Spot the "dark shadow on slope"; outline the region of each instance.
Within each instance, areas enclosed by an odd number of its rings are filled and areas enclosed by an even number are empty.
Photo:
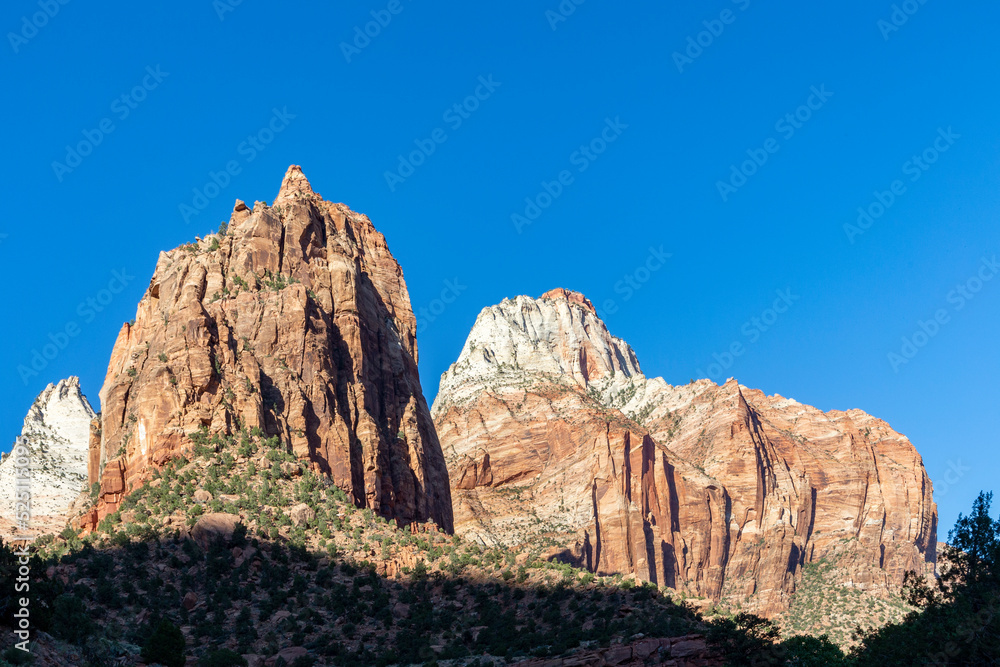
[[[251,540],[239,527],[231,538],[219,538],[200,546],[190,539],[130,540],[121,533],[102,549],[86,545],[59,559],[32,559],[32,626],[81,648],[84,666],[113,664],[115,659],[138,658],[131,651],[148,643],[155,627],[164,619],[186,631],[186,657],[201,657],[222,647],[267,656],[289,647],[302,646],[310,659],[301,663],[358,666],[421,663],[487,654],[508,659],[566,655],[585,642],[605,647],[636,636],[677,637],[705,629],[695,612],[664,599],[654,587],[624,589],[580,583],[574,570],[551,585],[519,583],[492,574],[482,579],[464,578],[462,568],[430,574],[420,564],[402,579],[387,579],[369,563],[340,560],[280,541]],[[11,600],[0,598],[5,625],[13,621]],[[15,559],[4,546],[0,550],[0,572]],[[61,574],[69,570],[78,575],[64,581]]]

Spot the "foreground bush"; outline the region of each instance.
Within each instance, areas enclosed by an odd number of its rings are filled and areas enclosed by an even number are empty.
[[[143,660],[149,663],[158,663],[168,667],[184,667],[186,661],[185,654],[185,639],[180,629],[169,621],[164,619],[158,623],[143,648],[141,653]]]

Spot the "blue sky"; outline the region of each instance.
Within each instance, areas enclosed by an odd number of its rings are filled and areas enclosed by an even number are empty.
[[[584,292],[601,308],[612,331],[633,344],[645,372],[678,384],[703,375],[740,382],[826,409],[863,408],[912,438],[936,485],[943,535],[981,489],[993,489],[997,468],[1000,280],[981,282],[999,250],[1000,104],[992,76],[1000,67],[995,38],[1000,7],[912,1],[900,4],[854,0],[817,6],[747,0],[698,3],[519,2],[495,3],[351,2],[319,7],[262,2],[102,3],[16,0],[0,9],[1,56],[6,88],[0,256],[7,270],[0,412],[5,442],[11,443],[32,400],[46,384],[75,373],[95,404],[117,330],[133,315],[160,253],[215,229],[237,200],[272,200],[288,164],[301,164],[318,193],[370,215],[402,265],[415,310],[427,309],[419,337],[421,373],[427,397],[435,395],[439,376],[456,357],[479,310],[506,297],[564,286]],[[52,338],[66,345],[34,376],[19,373]]]

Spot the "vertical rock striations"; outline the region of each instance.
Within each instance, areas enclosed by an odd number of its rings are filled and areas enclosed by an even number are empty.
[[[312,188],[297,165],[287,171],[273,207],[257,201],[252,209],[238,200],[224,236],[215,235],[161,254],[147,292],[140,303],[134,323],[124,325],[115,344],[102,393],[102,431],[92,456],[91,473],[100,477],[100,502],[91,522],[114,510],[125,494],[149,477],[152,470],[189,448],[191,434],[203,428],[214,434],[255,427],[288,443],[292,452],[347,491],[357,503],[401,523],[432,520],[448,531],[452,526],[451,501],[443,457],[419,382],[414,318],[400,267],[369,219],[340,204],[325,202]]]
[[[679,388],[642,375],[634,351],[623,341],[612,336],[583,295],[555,289],[536,300],[522,296],[483,310],[455,364],[442,376],[440,390],[432,410],[451,476],[457,532],[494,544],[516,545],[547,535],[566,545],[562,553],[550,553],[604,574],[627,573],[704,598],[722,600],[771,616],[786,610],[804,563],[834,562],[844,585],[886,594],[899,588],[906,569],[922,570],[934,557],[937,518],[929,480],[913,444],[880,421],[858,410],[826,413],[779,396],[768,396],[730,381],[720,387],[705,379]]]

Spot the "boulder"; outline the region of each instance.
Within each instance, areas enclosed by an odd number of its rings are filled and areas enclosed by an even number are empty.
[[[265,661],[265,666],[270,667],[278,661],[278,657],[282,659],[286,665],[291,665],[297,658],[308,655],[309,651],[303,647],[290,647],[282,650]]]
[[[304,527],[306,526],[315,519],[316,515],[315,511],[305,503],[300,503],[290,508],[289,515],[292,522],[295,526]]]
[[[208,547],[212,541],[217,540],[228,542],[232,537],[236,527],[242,521],[238,515],[218,512],[220,513],[208,513],[200,516],[191,530],[191,538],[204,549]]]

